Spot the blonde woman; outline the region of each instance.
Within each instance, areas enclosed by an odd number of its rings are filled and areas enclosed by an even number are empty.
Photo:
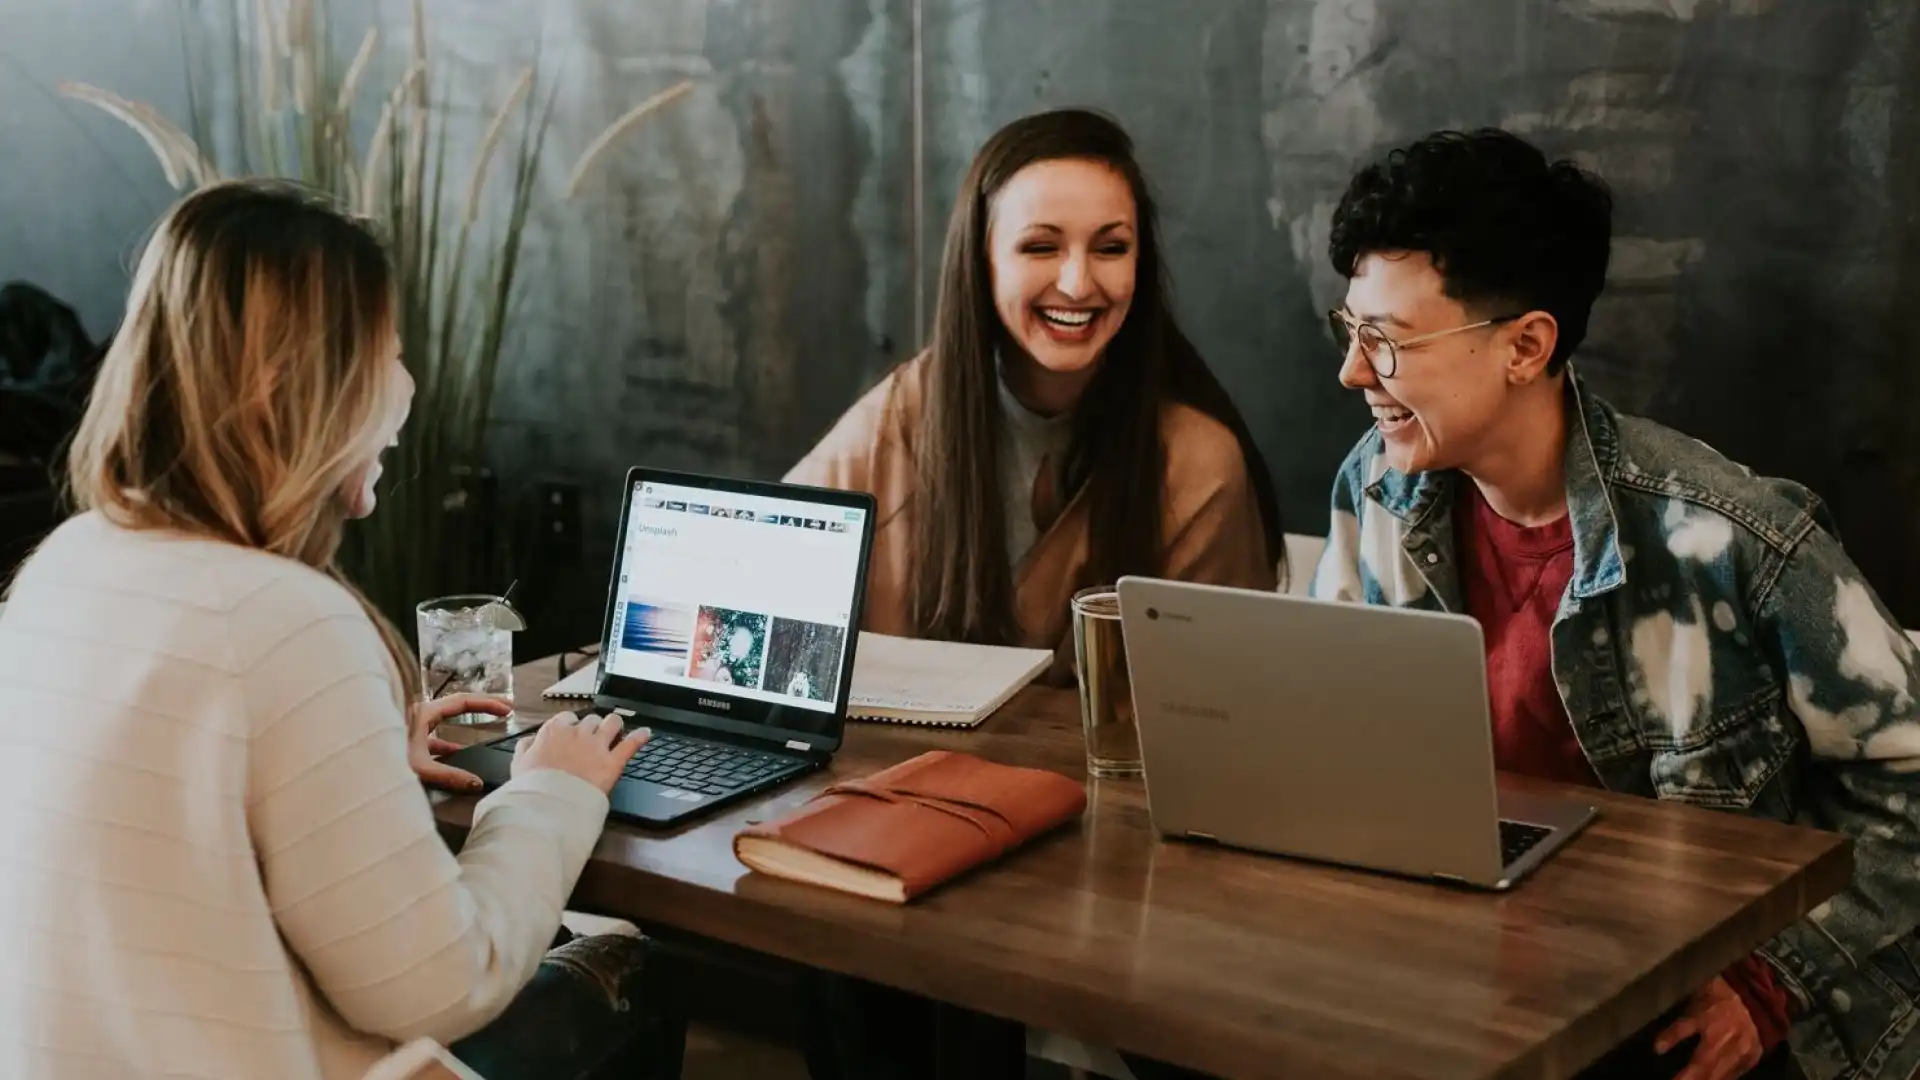
[[[604,824],[607,791],[646,734],[623,735],[617,719],[558,717],[520,748],[511,782],[479,804],[470,838],[457,858],[440,841],[419,775],[455,780],[431,761],[431,729],[446,715],[485,705],[461,698],[418,706],[418,670],[400,636],[333,568],[344,523],[373,511],[380,456],[405,421],[412,392],[395,335],[395,281],[382,246],[367,229],[300,188],[250,181],[213,186],[184,199],[160,223],[135,272],[129,303],[70,453],[69,482],[77,512],[20,569],[0,631],[0,1077],[358,1078],[400,1041],[429,1036],[490,1080],[573,1078],[626,1057],[625,1077],[677,1074],[678,1029],[636,1003],[644,940],[577,938],[551,955],[565,901]]]

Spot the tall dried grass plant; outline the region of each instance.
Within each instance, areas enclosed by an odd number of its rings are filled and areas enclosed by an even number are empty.
[[[354,142],[354,117],[379,52],[379,28],[368,28],[350,58],[335,53],[327,0],[251,0],[233,0],[225,62],[231,65],[230,106],[216,117],[194,43],[187,40],[189,125],[183,129],[149,106],[88,84],[62,83],[60,92],[115,116],[146,141],[171,187],[184,190],[230,176],[265,175],[294,178],[332,193],[345,204],[382,223],[398,268],[400,333],[405,360],[417,384],[412,417],[389,459],[380,512],[350,531],[340,559],[347,572],[398,625],[412,629],[412,605],[432,596],[505,587],[493,579],[507,531],[471,519],[469,480],[482,465],[496,379],[514,303],[523,242],[553,111],[553,97],[541,98],[536,67],[524,69],[487,124],[466,176],[455,175],[447,160],[454,125],[440,100],[447,84],[436,81],[423,0],[412,0],[410,62],[380,98],[378,115],[363,146]],[[589,143],[569,174],[565,197],[575,196],[603,158],[649,118],[691,90],[683,81],[635,106]],[[484,197],[497,157],[510,172],[503,200]],[[475,536],[501,535],[491,551],[475,551]]]

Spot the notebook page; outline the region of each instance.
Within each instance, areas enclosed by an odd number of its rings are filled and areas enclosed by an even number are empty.
[[[1034,677],[1052,659],[1049,651],[919,640],[862,632],[859,640],[851,698],[852,707],[970,714],[984,709]]]
[[[543,698],[590,698],[594,696],[598,683],[598,657],[558,681],[543,692]]]

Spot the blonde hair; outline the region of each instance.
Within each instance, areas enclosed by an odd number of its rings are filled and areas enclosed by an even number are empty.
[[[334,562],[349,511],[342,494],[373,458],[398,402],[398,385],[386,363],[395,328],[395,281],[385,248],[371,229],[310,189],[279,181],[245,180],[211,185],[181,200],[161,219],[136,268],[123,323],[105,356],[69,454],[67,485],[76,509],[97,511],[123,528],[171,530],[267,551],[321,570],[351,592],[374,622],[392,659],[402,706],[418,696],[419,671],[402,636],[340,573]]]

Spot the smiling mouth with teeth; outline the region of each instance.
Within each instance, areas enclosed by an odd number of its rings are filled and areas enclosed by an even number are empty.
[[[1099,312],[1094,310],[1082,309],[1048,308],[1038,308],[1038,313],[1044,321],[1054,326],[1070,330],[1076,330],[1088,326]]]
[[[1391,433],[1407,425],[1413,418],[1412,411],[1396,405],[1373,405],[1371,411],[1377,426],[1385,433]]]

